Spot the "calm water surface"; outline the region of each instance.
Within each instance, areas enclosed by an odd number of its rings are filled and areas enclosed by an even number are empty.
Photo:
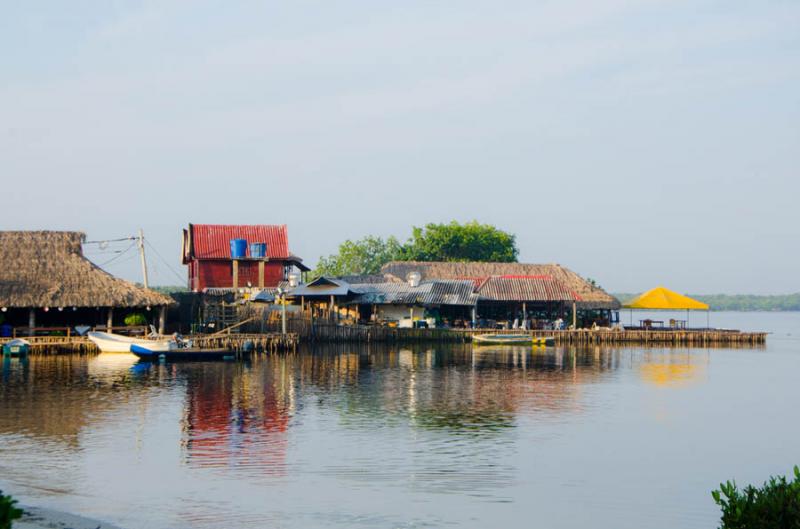
[[[68,356],[5,361],[0,388],[0,486],[28,503],[95,516],[131,528],[395,527],[715,528],[719,513],[708,492],[723,479],[761,482],[771,473],[785,473],[800,460],[800,384],[800,313],[754,314],[712,313],[712,325],[774,331],[766,347],[753,349],[623,348],[558,349],[446,347],[321,347],[292,356],[255,359],[248,363],[141,364],[131,355]]]

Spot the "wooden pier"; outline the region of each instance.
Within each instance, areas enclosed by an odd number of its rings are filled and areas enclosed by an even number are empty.
[[[756,346],[766,344],[766,332],[743,332],[727,330],[633,330],[618,331],[598,330],[537,330],[533,331],[513,330],[445,329],[412,329],[358,325],[315,324],[305,333],[239,333],[189,336],[194,346],[205,349],[225,348],[237,353],[257,352],[262,353],[295,352],[300,342],[325,343],[471,343],[473,334],[529,334],[539,337],[552,337],[557,345],[666,345],[703,347],[708,346]],[[47,336],[25,338],[31,343],[31,354],[82,354],[99,352],[95,345],[85,337]],[[0,339],[0,345],[10,339]]]
[[[742,332],[734,330],[700,329],[695,330],[677,329],[619,330],[621,331],[584,329],[572,330],[473,330],[460,331],[471,338],[471,334],[530,334],[534,336],[553,337],[557,345],[649,345],[714,346],[762,345],[766,343],[767,332]]]
[[[198,335],[190,336],[194,346],[202,349],[225,348],[237,353],[255,352],[260,353],[295,352],[300,339],[294,332],[283,335],[279,333],[259,333],[257,334],[238,334]],[[36,336],[24,338],[31,344],[31,354],[78,354],[99,353],[98,348],[88,338],[79,336]],[[0,338],[0,345],[12,339],[10,338]]]

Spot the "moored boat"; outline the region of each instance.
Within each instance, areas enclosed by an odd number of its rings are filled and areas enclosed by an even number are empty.
[[[229,349],[203,349],[190,347],[186,348],[175,348],[168,351],[155,351],[145,346],[137,344],[131,344],[131,352],[143,360],[152,361],[161,361],[190,360],[202,361],[207,360],[231,360],[235,359],[235,352]]]
[[[27,355],[30,351],[31,344],[27,341],[23,339],[14,339],[5,343],[2,347],[2,351],[4,356],[23,356]]]
[[[154,351],[166,352],[177,347],[177,343],[173,340],[168,339],[154,340],[143,338],[136,338],[110,333],[96,331],[87,333],[87,337],[104,353],[126,353],[131,352],[131,345],[139,345]]]
[[[555,339],[548,337],[537,337],[527,334],[484,334],[480,335],[473,335],[472,339],[475,344],[480,345],[528,345],[551,346],[555,344]]]

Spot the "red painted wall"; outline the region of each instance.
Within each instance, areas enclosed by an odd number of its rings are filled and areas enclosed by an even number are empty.
[[[233,286],[232,265],[232,260],[191,260],[189,264],[189,286],[194,291],[201,292],[206,288],[229,288]],[[259,282],[258,273],[258,261],[239,261],[239,287],[246,287],[249,281],[254,288],[258,286]],[[279,262],[265,262],[264,287],[276,287],[280,281],[284,279],[284,265]]]

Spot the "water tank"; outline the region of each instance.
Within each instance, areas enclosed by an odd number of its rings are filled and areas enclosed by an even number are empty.
[[[231,259],[241,259],[246,257],[247,247],[247,241],[244,239],[230,239],[231,255]]]
[[[250,243],[250,257],[256,259],[264,259],[266,256],[267,244],[262,242],[256,242],[254,243]]]

